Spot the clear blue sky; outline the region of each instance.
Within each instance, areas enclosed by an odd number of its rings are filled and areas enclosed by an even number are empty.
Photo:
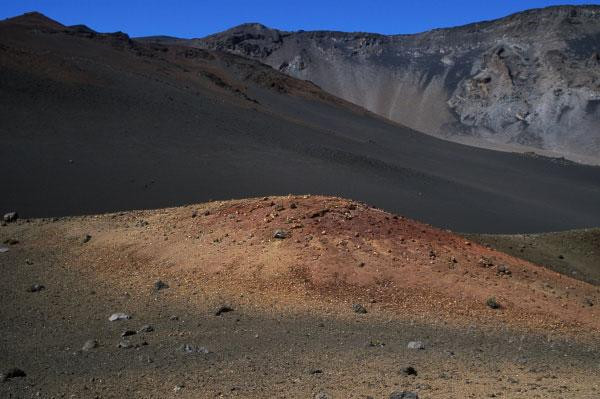
[[[181,37],[202,37],[245,22],[259,22],[271,27],[287,30],[330,30],[375,32],[387,34],[402,33],[413,33],[435,28],[452,26],[501,17],[520,10],[562,4],[600,4],[596,1],[506,0],[360,0],[333,1],[321,0],[239,0],[235,1],[221,0],[170,0],[0,0],[0,20],[30,11],[38,11],[66,25],[83,23],[100,32],[124,31],[132,36],[139,36],[163,34]]]

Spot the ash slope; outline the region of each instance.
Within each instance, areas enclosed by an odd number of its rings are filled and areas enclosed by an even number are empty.
[[[465,238],[352,201],[314,196],[293,196],[206,203],[178,208],[48,220],[19,221],[0,228],[0,239],[13,238],[21,241],[0,254],[0,262],[10,271],[0,281],[0,341],[1,374],[11,367],[21,367],[28,375],[0,383],[0,397],[44,397],[163,398],[167,397],[310,398],[322,391],[335,398],[389,398],[392,391],[415,391],[423,398],[542,397],[596,398],[599,387],[600,292],[593,286],[478,245],[465,243]],[[126,312],[132,319],[110,322],[107,318],[115,312]],[[289,235],[286,239],[273,239],[274,229],[285,229]],[[484,304],[493,295],[502,307],[494,310]],[[423,350],[408,349],[408,342],[423,341]],[[232,311],[217,316],[214,312],[226,303]],[[361,303],[368,313],[356,313],[351,305]],[[46,286],[39,292],[27,292],[33,283]],[[81,350],[87,340],[95,340],[97,344]],[[410,366],[416,370],[411,375],[401,371]],[[159,279],[163,283],[158,291],[154,285]],[[85,234],[92,239],[82,243]]]
[[[84,26],[65,27],[36,13],[0,22],[0,98],[1,106],[0,165],[4,172],[0,210],[18,210],[24,217],[66,215],[178,205],[216,198],[227,198],[294,193],[321,193],[354,198],[443,227],[472,232],[522,232],[556,230],[600,225],[600,169],[556,160],[483,150],[443,141],[390,122],[328,94],[311,83],[289,77],[261,63],[229,54],[180,46],[136,42],[123,33],[99,34]]]
[[[283,32],[256,24],[246,24],[203,39],[178,42],[203,48],[226,50],[260,60],[292,76],[312,81],[331,93],[417,130],[453,140],[491,148],[548,150],[576,160],[598,164],[600,156],[600,6],[560,6],[526,11],[497,20],[446,29],[439,29],[419,34],[386,36],[368,33],[350,33],[319,31]]]

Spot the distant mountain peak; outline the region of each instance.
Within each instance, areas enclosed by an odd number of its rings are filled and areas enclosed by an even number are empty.
[[[18,16],[6,19],[3,22],[22,25],[33,27],[44,28],[59,29],[63,29],[65,26],[54,20],[37,11],[28,12]]]

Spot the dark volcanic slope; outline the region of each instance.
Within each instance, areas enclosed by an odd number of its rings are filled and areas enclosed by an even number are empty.
[[[468,235],[467,237],[482,244],[488,245],[498,250],[549,268],[558,272],[595,285],[600,285],[600,228],[577,230],[539,234],[522,234],[508,235],[476,234]]]
[[[493,148],[549,150],[571,158],[596,163],[600,162],[600,6],[566,6],[526,11],[497,20],[448,29],[439,29],[420,34],[387,36],[367,33],[317,32],[285,32],[267,28],[259,24],[246,24],[204,39],[187,41],[188,45],[212,49],[221,49],[258,59],[292,76],[312,81],[329,92],[417,130],[451,139]]]
[[[134,208],[152,208],[215,199],[293,193],[322,193],[354,198],[440,226],[466,231],[504,232],[553,230],[600,225],[600,169],[535,157],[483,150],[443,141],[391,123],[329,95],[308,82],[296,80],[255,61],[228,54],[184,47],[139,43],[120,33],[100,35],[83,26],[67,28],[36,13],[0,23],[0,166],[3,171],[3,189],[0,198],[0,210],[17,210],[25,217],[91,213]]]

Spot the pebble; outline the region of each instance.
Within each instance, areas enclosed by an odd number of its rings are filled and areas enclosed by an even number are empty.
[[[157,291],[162,290],[160,289],[165,289],[169,288],[169,285],[161,280],[159,280],[154,283],[154,289]]]
[[[148,333],[154,331],[154,330],[153,326],[149,325],[143,325],[138,331],[138,333]]]
[[[120,313],[116,313],[112,314],[109,318],[109,321],[111,321],[126,320],[131,319],[131,316],[127,314],[118,312]]]
[[[417,399],[419,398],[417,393],[409,391],[395,391],[390,394],[389,399]]]
[[[85,342],[82,348],[83,351],[88,351],[92,349],[97,348],[99,345],[97,341],[95,340],[89,340]]]
[[[425,349],[425,345],[420,341],[410,341],[407,346],[408,349],[424,350]]]
[[[35,284],[30,287],[29,287],[27,291],[33,293],[41,291],[45,289],[45,286],[40,284]]]
[[[216,310],[215,315],[215,316],[219,316],[225,313],[234,311],[235,310],[231,307],[226,305],[222,305]]]
[[[122,341],[118,343],[117,348],[128,349],[133,347],[133,346],[130,342],[126,341]]]
[[[288,238],[289,234],[289,233],[284,230],[280,229],[277,229],[273,234],[273,238],[278,239],[284,239]]]
[[[13,378],[26,377],[26,373],[22,369],[16,368],[12,368],[1,374],[0,375],[0,382],[2,382]]]
[[[418,373],[417,372],[415,368],[411,366],[408,366],[402,370],[405,375],[412,375],[417,376]]]
[[[91,240],[92,236],[90,234],[86,234],[83,239],[82,242],[85,243],[89,242]]]
[[[324,392],[318,392],[314,397],[314,399],[331,399],[332,397],[328,394]]]
[[[184,344],[180,346],[179,350],[187,354],[209,354],[210,352],[207,348],[202,346],[198,347],[194,345],[190,344]]]
[[[359,304],[354,304],[353,303],[352,308],[355,313],[364,314],[368,313],[367,312],[366,308],[363,305]]]
[[[14,211],[10,212],[9,212],[3,215],[3,221],[8,223],[16,221],[18,218],[18,213]]]
[[[126,337],[131,336],[137,334],[137,332],[133,330],[125,330],[125,331],[121,333],[121,337]]]

